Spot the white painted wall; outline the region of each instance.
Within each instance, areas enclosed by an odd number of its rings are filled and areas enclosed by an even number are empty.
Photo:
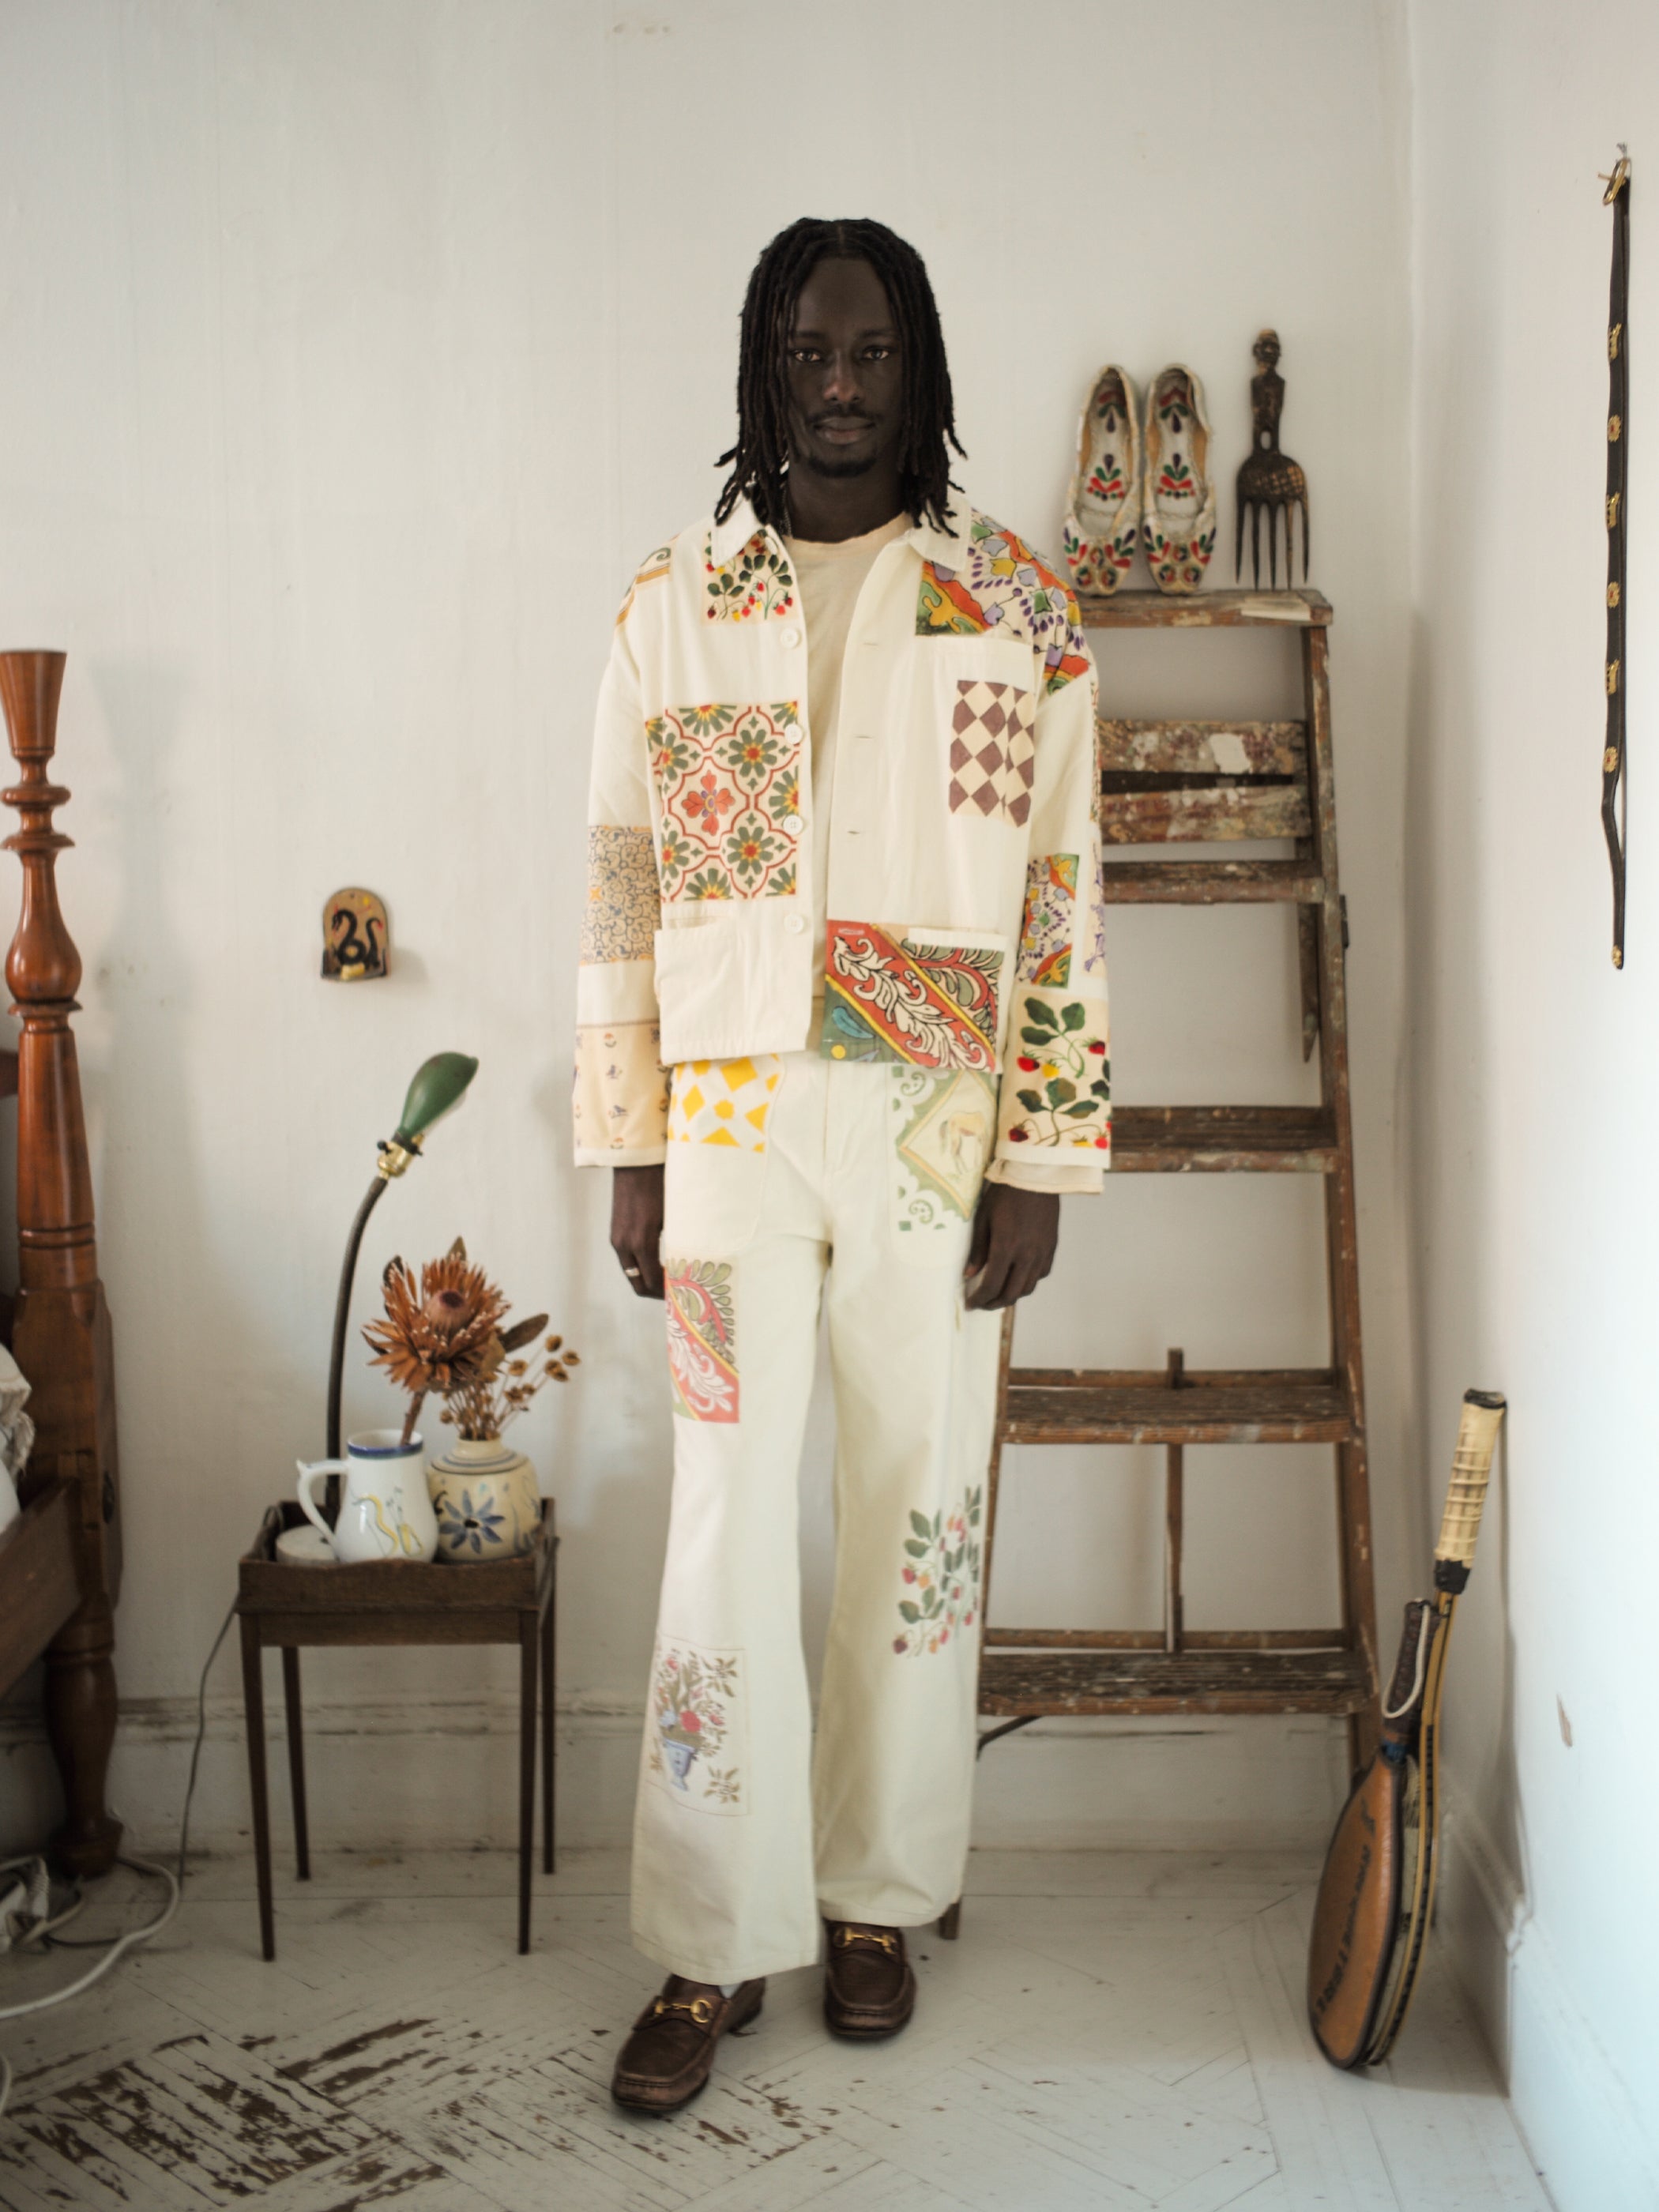
[[[1443,1917],[1510,2068],[1517,2111],[1563,2212],[1659,2204],[1659,1937],[1652,1909],[1652,1564],[1659,1533],[1652,1374],[1659,1304],[1653,1260],[1659,1229],[1652,1106],[1659,1069],[1659,895],[1650,799],[1658,683],[1659,483],[1652,155],[1659,139],[1659,17],[1635,0],[1609,0],[1576,18],[1539,0],[1414,0],[1411,20],[1415,124],[1414,641],[1407,822],[1414,1290],[1425,1416],[1424,1526],[1438,1508],[1461,1390],[1470,1382],[1504,1389],[1512,1407],[1489,1522],[1457,1630],[1447,1727],[1457,1792],[1450,1885]],[[1630,580],[1631,893],[1626,969],[1610,967],[1608,866],[1597,814],[1604,712],[1606,326],[1611,222],[1597,180],[1624,138],[1634,156]]]
[[[173,1832],[196,1677],[261,1510],[320,1438],[327,1328],[343,1231],[416,1062],[451,1045],[482,1056],[474,1095],[376,1217],[363,1271],[465,1237],[520,1302],[546,1304],[586,1358],[580,1381],[525,1425],[566,1532],[561,1636],[568,1835],[616,1834],[625,1822],[665,1512],[669,1431],[656,1316],[628,1296],[606,1249],[607,1179],[569,1168],[566,1097],[589,716],[617,596],[642,551],[711,505],[730,428],[740,295],[759,246],[799,212],[879,214],[920,246],[939,289],[977,501],[1054,547],[1078,409],[1098,363],[1188,362],[1209,383],[1227,531],[1257,328],[1284,338],[1287,443],[1312,479],[1316,580],[1331,596],[1376,1477],[1387,1596],[1397,1596],[1409,1381],[1400,1126],[1407,550],[1407,205],[1404,19],[1396,0],[1281,0],[1171,19],[1137,5],[960,0],[950,15],[851,0],[834,14],[777,5],[443,0],[15,0],[0,14],[0,636],[68,647],[60,768],[74,793],[62,890],[88,965],[80,1030],[118,1360],[127,1540],[117,1800],[152,1844]],[[1220,1365],[1324,1357],[1318,1194],[1312,1182],[1127,1181],[1097,1204],[1068,1202],[1061,1267],[1021,1329],[1023,1358]],[[986,1762],[981,1835],[1037,1840],[1289,1840],[1323,1831],[1344,1771],[1338,1731],[1310,1723],[1103,1729],[1018,1738]],[[308,1659],[319,1734],[314,1815],[323,1833],[362,1842],[507,1833],[510,1655],[388,1653]],[[1304,1097],[1286,916],[1118,914],[1111,939],[1119,1095],[1132,1102]],[[1000,1547],[1000,1617],[1151,1623],[1158,1615],[1158,1455],[1021,1455]],[[1190,1613],[1196,1626],[1301,1622],[1335,1607],[1326,1454],[1190,1454]],[[1296,712],[1285,640],[1218,636],[1113,642],[1103,693],[1121,711]],[[347,990],[316,980],[319,902],[342,881],[378,887],[393,914],[394,979]],[[230,1654],[217,1670],[197,1834],[227,1842],[246,1822]],[[827,1458],[821,1426],[806,1468],[810,1622],[824,1619]],[[7,1830],[39,1826],[48,1785],[27,1727],[13,1728]],[[387,1419],[390,1400],[360,1366],[347,1393],[349,1425]]]

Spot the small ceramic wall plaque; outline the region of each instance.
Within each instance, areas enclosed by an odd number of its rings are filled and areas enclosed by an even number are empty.
[[[321,971],[324,979],[349,981],[382,978],[389,972],[389,933],[386,905],[376,894],[363,888],[349,887],[336,891],[325,902],[323,913],[324,948]]]

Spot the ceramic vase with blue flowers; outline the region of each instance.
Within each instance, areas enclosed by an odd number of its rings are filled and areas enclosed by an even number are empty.
[[[542,1509],[538,1485],[532,1462],[497,1437],[475,1441],[459,1438],[442,1455],[428,1462],[428,1480],[438,1529],[438,1558],[459,1565],[510,1559],[530,1551],[535,1543]]]

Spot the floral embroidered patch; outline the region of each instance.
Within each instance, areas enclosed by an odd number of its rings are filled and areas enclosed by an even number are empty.
[[[675,1069],[667,1130],[668,1140],[710,1145],[758,1153],[766,1150],[766,1127],[773,1098],[781,1079],[782,1061],[778,1055],[756,1055],[750,1058],[684,1062]]]
[[[1011,1143],[1097,1153],[1109,1152],[1109,1065],[1103,1005],[1054,993],[1051,998],[1026,996],[1011,1079],[1024,1118],[1008,1122],[1007,1133]]]
[[[744,1654],[740,1649],[713,1650],[659,1638],[654,1652],[645,1753],[648,1776],[693,1809],[725,1814],[745,1812],[746,1709]]]
[[[580,937],[580,961],[584,966],[651,957],[654,933],[660,922],[660,901],[656,866],[649,830],[590,825],[587,833],[586,894]]]
[[[659,1028],[656,1022],[645,1021],[610,1025],[582,1025],[577,1030],[573,1094],[573,1110],[577,1146],[588,1152],[653,1148],[661,1144],[668,1108],[670,1074],[659,1062]]]
[[[763,531],[757,531],[727,563],[714,563],[712,532],[705,542],[703,558],[708,604],[705,615],[708,621],[764,619],[782,616],[795,608],[795,583],[787,558]]]
[[[895,1066],[888,1071],[896,1158],[895,1226],[915,1245],[927,1242],[929,1235],[971,1220],[996,1127],[996,1089],[984,1074],[956,1070],[938,1075],[920,1067]]]
[[[961,1509],[947,1517],[936,1512],[932,1518],[913,1509],[909,1519],[912,1534],[905,1542],[902,1580],[907,1594],[897,1602],[905,1631],[892,1640],[895,1655],[921,1656],[936,1652],[949,1644],[951,1633],[973,1627],[979,1600],[981,1551],[976,1534],[982,1517],[982,1489],[968,1488]]]
[[[957,681],[950,754],[949,807],[952,813],[965,811],[1024,826],[1029,818],[1035,769],[1034,705],[1031,693],[1004,682]]]
[[[732,1270],[731,1264],[665,1258],[664,1262],[668,1352],[675,1413],[694,1420],[733,1424],[738,1420],[738,1379]]]
[[[1036,858],[1029,863],[1023,928],[1016,972],[1020,981],[1064,988],[1069,983],[1079,874],[1079,855],[1060,854]]]
[[[936,1069],[957,1067],[995,1073],[1001,951],[997,948],[910,944],[892,931],[865,923],[830,921],[827,927],[824,1016],[820,1039],[820,1055],[836,1060],[901,1061]]]
[[[663,902],[781,896],[794,893],[803,820],[799,811],[801,729],[794,702],[766,705],[714,704],[671,709],[647,724],[647,736],[662,814],[658,862]]]
[[[1050,695],[1088,672],[1090,665],[1075,598],[1058,574],[1016,536],[981,514],[971,514],[960,564],[954,567],[924,562],[915,627],[921,635],[999,634],[1032,644],[1042,651],[1045,665],[1044,690]]]
[[[634,605],[637,593],[643,587],[653,582],[665,580],[672,572],[672,545],[664,545],[653,550],[640,566],[615,618],[616,627],[625,622]]]

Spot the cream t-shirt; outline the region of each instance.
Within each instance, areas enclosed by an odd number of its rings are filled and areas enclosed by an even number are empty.
[[[830,544],[786,538],[784,544],[797,581],[806,634],[808,660],[808,724],[811,735],[813,849],[813,923],[819,954],[814,996],[823,998],[823,950],[826,935],[829,842],[842,669],[851,622],[860,590],[883,547],[903,536],[913,525],[902,510],[890,521],[866,535]]]

